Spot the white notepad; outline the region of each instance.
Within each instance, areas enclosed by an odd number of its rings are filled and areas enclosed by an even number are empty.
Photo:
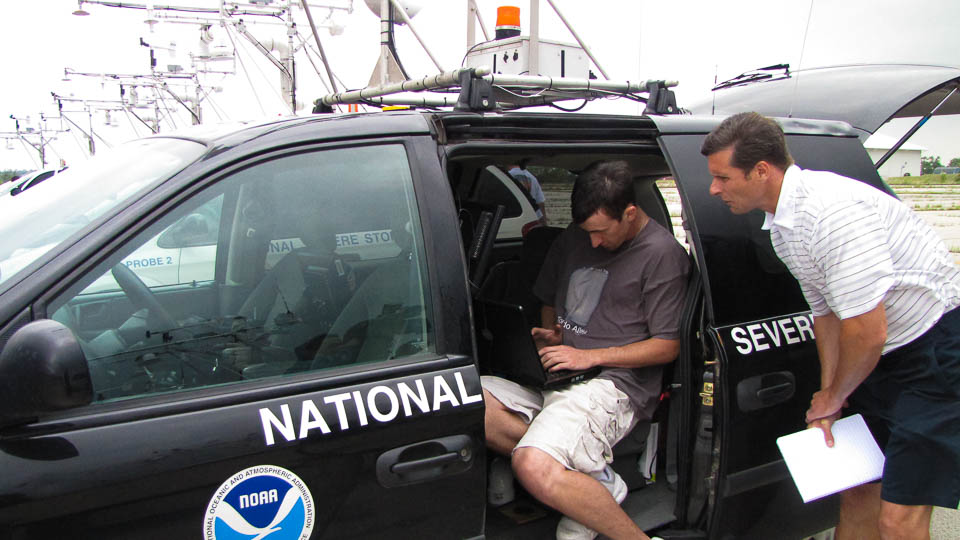
[[[778,438],[777,444],[804,502],[815,500],[880,478],[883,470],[884,456],[866,425],[861,415],[857,414],[839,420],[833,424],[832,429],[835,445],[831,448],[826,446],[823,431],[818,428],[808,429]]]

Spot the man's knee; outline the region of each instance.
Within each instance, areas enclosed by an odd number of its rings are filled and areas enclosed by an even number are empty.
[[[881,506],[879,522],[881,537],[886,540],[901,539],[923,539],[928,538],[932,506],[910,506],[891,503],[883,501]]]
[[[512,466],[518,478],[535,477],[541,476],[550,465],[547,461],[556,461],[543,451],[533,447],[521,447],[515,449],[512,456]]]
[[[555,483],[555,475],[565,469],[562,465],[551,456],[542,450],[532,447],[521,447],[514,450],[511,461],[514,472],[518,480],[530,491],[539,498],[549,495]]]

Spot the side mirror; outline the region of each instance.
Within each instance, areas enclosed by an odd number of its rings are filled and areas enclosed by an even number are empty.
[[[208,226],[208,218],[199,213],[194,213],[181,218],[160,235],[157,241],[158,247],[168,249],[191,247],[216,244],[217,238],[215,232]]]
[[[62,324],[49,318],[29,323],[16,331],[0,352],[0,425],[11,425],[31,420],[40,414],[89,404],[93,397],[93,388],[87,363],[78,341],[71,330]]]

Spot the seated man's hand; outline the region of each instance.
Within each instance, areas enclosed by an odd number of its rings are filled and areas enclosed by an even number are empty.
[[[537,327],[531,328],[531,334],[538,350],[548,346],[560,345],[562,342],[562,331],[560,325],[556,324],[553,329],[549,329]]]
[[[594,351],[579,349],[564,345],[555,345],[541,348],[539,351],[542,364],[546,370],[550,371],[565,370],[581,370],[593,367]]]

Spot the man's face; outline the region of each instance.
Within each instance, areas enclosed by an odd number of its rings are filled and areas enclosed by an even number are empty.
[[[637,210],[635,206],[629,205],[620,220],[615,219],[606,214],[602,209],[597,211],[579,226],[584,230],[589,233],[591,244],[594,248],[600,247],[609,251],[615,251],[626,241],[632,237],[633,231],[632,225],[637,217]]]
[[[710,186],[710,194],[723,200],[734,214],[744,214],[760,206],[763,194],[763,185],[755,175],[756,167],[747,173],[731,164],[734,147],[730,146],[708,156],[708,168],[712,178]]]

